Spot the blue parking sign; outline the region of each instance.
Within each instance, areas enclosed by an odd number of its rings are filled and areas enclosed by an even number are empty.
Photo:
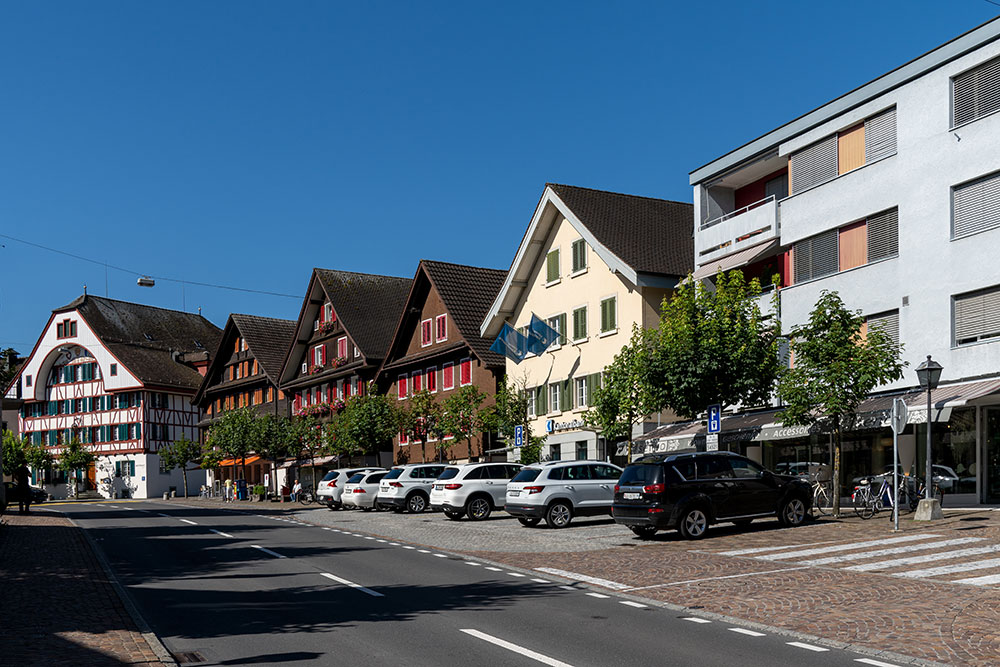
[[[523,425],[516,425],[514,428],[514,447],[521,447],[523,444]]]
[[[716,404],[708,406],[708,426],[707,430],[709,434],[718,433],[721,431],[721,405]]]

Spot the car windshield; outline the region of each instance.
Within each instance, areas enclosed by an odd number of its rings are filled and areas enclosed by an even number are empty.
[[[347,481],[348,484],[353,484],[360,483],[364,477],[366,473],[356,473],[350,477]]]
[[[338,471],[334,470],[329,472],[320,480],[325,482],[330,481],[334,479],[338,476]]]
[[[619,481],[619,485],[642,485],[659,483],[662,479],[662,467],[659,465],[639,464],[626,467],[621,476]]]
[[[448,467],[443,470],[437,479],[441,480],[454,479],[458,474],[460,469],[456,467]]]
[[[394,468],[387,473],[383,480],[390,480],[399,478],[403,474],[404,470],[403,468]]]
[[[531,482],[536,480],[540,473],[540,469],[534,468],[524,468],[517,473],[511,480],[511,482]]]

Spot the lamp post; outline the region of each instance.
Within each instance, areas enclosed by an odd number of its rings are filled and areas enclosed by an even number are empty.
[[[919,365],[916,370],[921,387],[927,390],[927,420],[926,455],[925,498],[919,502],[921,506],[927,505],[923,513],[918,506],[918,518],[928,519],[941,517],[940,507],[932,507],[932,473],[931,416],[931,393],[938,385],[943,369],[941,365],[931,359],[931,355],[927,355],[926,360]]]

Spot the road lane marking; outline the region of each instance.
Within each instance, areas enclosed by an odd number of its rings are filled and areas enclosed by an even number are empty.
[[[842,569],[854,571],[868,571],[886,569],[893,567],[931,562],[936,562],[953,558],[959,558],[967,556],[978,555],[1000,551],[1000,545],[989,545],[991,546],[962,549],[918,556],[887,560],[878,562],[851,566]]]
[[[384,597],[383,594],[332,574],[325,572],[320,572],[321,575],[332,580],[365,593],[374,597]]]
[[[116,509],[118,509],[118,506],[112,505],[106,505],[106,507]]]
[[[984,541],[985,538],[968,537],[916,544],[912,544],[904,546],[857,553],[853,553],[810,560],[800,561],[801,563],[815,566],[880,557],[916,551],[955,546]]]
[[[376,538],[369,536],[365,536],[364,540],[365,539],[369,540],[373,540]]]
[[[508,572],[506,573],[510,576],[517,577],[525,577],[526,575],[520,573],[514,572]]]
[[[773,554],[767,554],[755,557],[761,560],[776,560],[797,558],[836,552],[863,549],[869,547],[896,544],[942,537],[936,534],[923,534],[921,535],[911,535],[838,545]]]
[[[731,631],[749,636],[758,637],[767,636],[763,633],[743,628],[729,628],[730,632]]]
[[[191,525],[199,525],[195,522],[187,519],[180,519],[180,521]]]
[[[377,539],[376,541],[380,543],[387,543],[387,540],[381,539]]]
[[[421,549],[417,552],[427,554],[431,552],[429,550]]]
[[[627,600],[620,600],[619,603],[628,606],[638,608],[647,608],[648,606],[644,604]]]
[[[577,591],[578,589],[572,586],[566,585],[560,585],[559,588],[572,591]]]
[[[262,551],[277,558],[283,559],[287,557],[264,547],[259,545],[249,545],[254,548]]]
[[[710,620],[697,617],[682,617],[682,619],[691,622],[701,624],[707,624],[712,622]]]
[[[432,554],[436,557],[442,558],[446,558],[449,556],[445,554],[439,554],[435,553],[437,554]]]
[[[490,566],[486,566],[485,569],[490,571],[499,572],[501,571],[501,568],[494,567]]]
[[[826,544],[832,544],[834,541],[826,541],[822,542],[805,544],[750,548],[720,552],[697,551],[694,553],[707,553],[715,555],[732,556],[737,556],[764,553],[770,551],[786,550],[790,549],[814,547]]]
[[[408,545],[403,545],[403,549],[414,550],[415,548],[415,547]]]
[[[592,597],[600,599],[607,599],[611,597],[608,595],[593,592],[589,592],[585,595]]]
[[[460,632],[493,644],[500,647],[519,654],[551,667],[573,667],[569,664],[504,640],[481,632],[473,629],[460,629]]]
[[[465,564],[472,566],[479,566],[482,564],[475,562],[469,561],[465,561],[464,560]]]
[[[824,652],[829,651],[829,649],[813,645],[800,642],[786,642],[787,645],[812,651],[817,652]]]
[[[168,518],[172,518],[171,515],[166,514],[162,513],[157,513],[159,516]]]
[[[637,587],[626,587],[621,591],[631,591],[642,590],[660,587],[674,586],[707,581],[719,580],[752,576],[795,571],[797,570],[808,569],[809,566],[799,566],[765,571],[744,573],[732,575],[720,575],[720,576],[666,583]]]
[[[531,581],[538,583],[548,584],[553,583],[548,580],[543,579],[539,578],[532,578]]]
[[[1000,583],[1000,575],[987,575],[983,576],[961,579],[952,581],[951,583],[958,583],[976,585],[990,585]]]
[[[534,568],[538,571],[566,578],[585,582],[597,585],[614,590],[625,590],[630,588],[628,585],[600,578],[553,568],[544,568]]]
[[[212,532],[224,537],[228,538],[235,539],[233,535],[214,529],[209,529],[211,533]]]
[[[400,546],[400,543],[394,542],[388,542],[389,545],[394,546]]]
[[[894,573],[894,576],[906,578],[918,578],[929,577],[973,570],[995,568],[1000,566],[1000,558],[993,558],[980,561],[929,568],[898,573]]]
[[[894,664],[867,658],[862,658],[860,659],[856,659],[853,661],[877,667],[900,667]]]

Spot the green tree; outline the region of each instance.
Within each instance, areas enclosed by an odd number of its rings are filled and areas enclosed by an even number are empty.
[[[17,351],[12,348],[6,348],[0,352],[0,390],[5,389],[9,383],[13,380],[23,362],[20,358]]]
[[[297,453],[296,444],[293,438],[291,422],[290,418],[267,414],[259,417],[255,420],[252,440],[254,451],[263,458],[269,461],[271,465],[271,472],[269,481],[270,491],[276,495],[277,489],[276,469],[279,461]]]
[[[387,446],[391,448],[392,439],[400,429],[400,415],[394,400],[383,394],[367,392],[365,394],[349,398],[344,409],[332,424],[333,437],[331,443],[334,450],[339,454],[350,457],[359,454],[374,454]]]
[[[92,451],[82,446],[79,440],[74,437],[69,444],[65,446],[59,455],[58,462],[59,468],[63,470],[71,481],[71,497],[75,497],[78,493],[76,471],[87,469],[95,460],[95,456]]]
[[[484,413],[482,406],[488,395],[473,385],[468,385],[451,394],[444,402],[440,430],[458,440],[465,440],[471,457],[472,453],[472,437],[478,433],[482,433],[485,441],[486,426],[488,422],[488,414]],[[437,445],[438,449],[444,451],[450,446],[442,436]],[[480,458],[484,455],[482,443],[479,452]]]
[[[519,463],[526,465],[540,462],[543,444],[546,437],[530,436],[520,448],[519,457]]]
[[[505,376],[498,388],[494,405],[484,413],[482,419],[485,430],[498,433],[508,441],[508,451],[513,451],[514,430],[517,425],[524,427],[523,444],[519,451],[519,459],[520,463],[537,462],[540,458],[541,448],[546,436],[534,436],[531,431],[530,418],[528,414],[529,396],[526,376],[516,379]]]
[[[289,435],[297,458],[303,454],[310,460],[312,475],[312,487],[315,491],[317,482],[316,477],[315,459],[317,455],[322,453],[326,446],[326,436],[323,425],[317,417],[309,415],[293,419]]]
[[[428,390],[421,390],[413,395],[401,412],[400,421],[400,430],[404,432],[410,440],[416,440],[420,442],[423,456],[423,460],[427,461],[426,450],[426,445],[429,439],[434,438],[441,439],[445,434],[441,427],[443,415],[443,407]],[[439,449],[438,460],[442,460],[443,451]]]
[[[874,388],[901,379],[905,364],[900,358],[902,346],[893,342],[884,329],[873,327],[864,335],[861,330],[865,320],[859,311],[847,310],[838,293],[823,290],[807,323],[793,328],[790,335],[794,366],[783,373],[776,392],[786,407],[779,417],[785,426],[821,424],[831,429],[834,437],[833,477],[835,481],[833,499],[833,514],[839,517],[841,484],[841,447],[843,430],[851,428],[858,407]]]
[[[246,479],[245,460],[253,451],[256,433],[256,414],[252,408],[247,407],[225,412],[218,420],[209,427],[207,441],[208,446],[217,450],[228,457],[241,462],[242,478]]]
[[[159,451],[159,455],[165,469],[170,470],[177,468],[181,469],[183,481],[183,497],[187,498],[188,481],[187,479],[188,463],[199,462],[202,456],[202,448],[198,443],[188,438],[186,434],[182,434],[172,445]]]
[[[712,404],[756,406],[768,402],[779,370],[779,326],[776,319],[766,320],[758,305],[757,298],[763,291],[757,279],[746,282],[741,271],[718,274],[714,291],[699,281],[688,279],[679,286],[672,299],[664,301],[659,327],[651,332],[646,383],[653,412],[668,407],[683,417],[694,418]]]
[[[27,443],[9,430],[4,430],[2,437],[3,474],[8,475],[13,475],[19,467],[27,463],[25,450]]]
[[[633,452],[633,426],[642,422],[645,416],[656,411],[647,378],[651,337],[634,324],[633,331],[629,344],[625,345],[604,370],[602,382],[591,398],[591,407],[584,415],[585,423],[601,433],[609,444],[622,439],[628,439],[628,459],[631,463]]]

